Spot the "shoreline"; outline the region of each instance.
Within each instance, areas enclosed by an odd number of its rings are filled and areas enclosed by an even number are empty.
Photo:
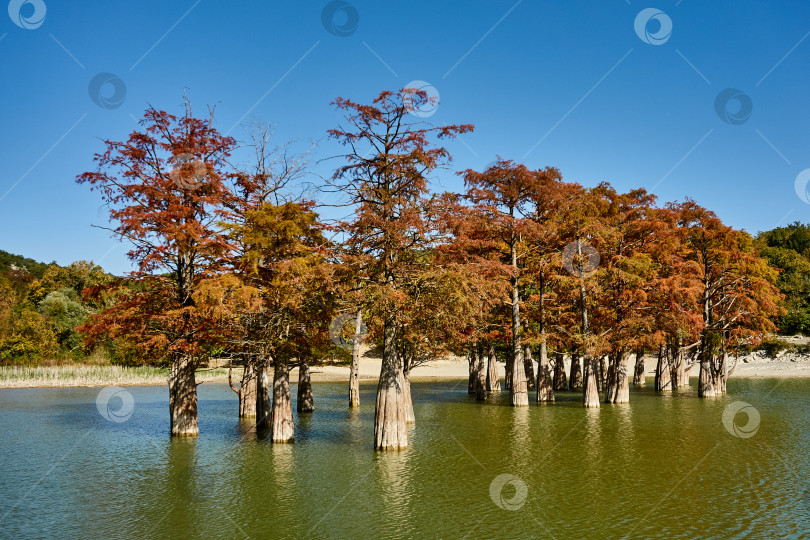
[[[0,389],[29,388],[71,388],[117,386],[167,386],[168,369],[162,368],[106,366],[66,365],[49,367],[0,367]],[[731,378],[762,378],[801,379],[810,378],[810,362],[791,360],[762,358],[756,361],[740,362]],[[411,381],[465,380],[468,376],[468,365],[465,359],[456,357],[451,359],[436,360],[412,369]],[[313,383],[328,382],[349,382],[349,365],[324,365],[311,367],[311,379]],[[381,359],[364,357],[360,361],[359,379],[363,382],[378,381],[381,364]],[[205,368],[197,371],[197,379],[200,384],[207,382],[227,382],[229,370],[221,368]],[[654,378],[654,358],[645,356],[645,371],[648,378]],[[241,375],[241,368],[233,368],[233,383],[238,385]],[[298,369],[291,370],[290,382],[297,383]],[[500,378],[505,378],[505,365],[498,363]],[[633,374],[635,362],[632,358],[628,363],[628,373]],[[689,373],[690,379],[696,377],[696,365]],[[566,361],[566,373],[571,365]]]

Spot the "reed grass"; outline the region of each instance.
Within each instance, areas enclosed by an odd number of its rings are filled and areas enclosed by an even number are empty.
[[[163,385],[168,383],[169,369],[147,366],[132,367],[112,365],[76,365],[42,366],[0,366],[0,388],[61,387],[131,386],[152,385]],[[197,382],[223,380],[227,379],[228,369],[216,368],[214,369],[201,369],[197,371]]]

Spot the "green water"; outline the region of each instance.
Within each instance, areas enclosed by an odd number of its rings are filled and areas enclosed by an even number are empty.
[[[400,452],[382,453],[371,450],[374,385],[361,385],[362,405],[357,413],[346,409],[346,384],[315,384],[316,413],[296,417],[296,443],[276,446],[255,436],[248,423],[237,422],[235,395],[223,384],[200,385],[200,434],[196,440],[171,440],[168,436],[168,393],[164,387],[129,387],[135,405],[130,417],[121,423],[104,419],[96,405],[99,389],[40,389],[0,390],[0,538],[161,538],[206,537],[245,538],[654,538],[810,538],[810,381],[730,380],[728,396],[700,401],[692,390],[662,397],[649,390],[632,391],[630,404],[583,410],[574,394],[560,393],[556,405],[509,408],[505,395],[482,405],[466,395],[466,381],[412,384],[417,424],[410,429],[410,448]],[[752,437],[733,436],[722,423],[723,410],[736,401],[748,402],[759,412],[760,424]],[[109,404],[114,411],[122,405],[116,396]],[[745,413],[737,416],[737,425],[747,424]]]

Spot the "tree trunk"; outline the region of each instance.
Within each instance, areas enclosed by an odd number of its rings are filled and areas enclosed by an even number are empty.
[[[486,363],[483,352],[483,347],[479,346],[476,367],[476,399],[483,402],[486,398],[486,392],[487,376]]]
[[[568,381],[569,389],[574,391],[581,390],[583,386],[582,369],[579,354],[571,354],[571,360],[570,373]]]
[[[511,358],[511,349],[505,362],[505,372],[504,389],[507,391],[511,391],[512,387],[513,375],[512,363]]]
[[[475,351],[475,345],[470,352],[468,358],[469,369],[468,388],[468,394],[473,395],[476,393],[476,384],[477,370],[476,372],[477,364],[477,355]]]
[[[582,255],[580,238],[578,236],[576,240],[577,253],[580,263],[580,272],[579,276],[582,328],[584,359],[583,402],[584,406],[598,408],[600,405],[598,391],[596,385],[595,373],[597,368],[596,361],[589,353],[589,322],[586,291],[584,277],[582,272],[581,259]]]
[[[699,355],[700,363],[700,368],[698,388],[698,397],[712,397],[718,394],[714,385],[713,369],[714,365],[714,353],[710,338],[707,332],[704,331]]]
[[[675,384],[675,388],[688,387],[689,385],[689,381],[688,372],[686,368],[687,361],[684,352],[681,347],[678,348],[677,369],[677,376]]]
[[[552,379],[552,375],[547,352],[547,346],[544,339],[540,345],[540,355],[538,365],[538,372],[536,386],[536,402],[552,402],[555,400],[554,393],[554,387]],[[564,374],[564,369],[562,373]]]
[[[270,418],[271,435],[273,443],[285,443],[294,441],[294,426],[289,378],[289,368],[286,362],[281,362],[277,360],[274,363],[273,392],[272,408]]]
[[[517,251],[517,238],[513,230],[510,244],[511,250],[511,259],[513,275],[512,280],[512,350],[510,372],[511,377],[510,384],[510,398],[512,406],[529,406],[526,376],[522,364],[521,328],[520,319],[520,302],[518,276]]]
[[[350,408],[356,408],[360,406],[359,389],[359,369],[360,347],[360,336],[362,329],[362,312],[358,310],[355,321],[355,325],[354,340],[352,348],[352,358],[350,372],[350,380],[349,403]]]
[[[489,392],[500,392],[500,381],[494,347],[490,345],[488,353],[486,383],[486,390]]]
[[[231,370],[229,367],[228,378],[228,382],[231,389],[237,394],[239,402],[239,418],[256,418],[256,393],[257,389],[256,378],[256,367],[253,361],[249,360],[245,362],[242,378],[239,389],[233,385],[231,377]]]
[[[530,389],[534,388],[535,379],[533,361],[532,356],[531,349],[530,345],[526,344],[524,348],[524,356],[523,360],[525,377],[527,382],[527,388]]]
[[[644,387],[646,383],[645,367],[643,355],[640,351],[636,351],[636,359],[633,384],[639,387]]]
[[[716,394],[721,395],[726,393],[726,384],[728,373],[727,353],[723,351],[718,360],[719,364],[717,368],[714,372],[713,382]]]
[[[517,357],[513,359],[513,364],[512,377],[513,375],[512,387],[510,391],[510,397],[512,406],[529,406],[527,383],[524,370],[522,368],[522,350],[519,348],[514,351]]]
[[[698,397],[712,397],[716,395],[716,391],[713,383],[712,366],[712,360],[709,354],[701,354],[700,369],[698,389]]]
[[[256,404],[256,424],[257,428],[264,428],[269,427],[270,418],[272,413],[271,408],[271,392],[268,374],[269,366],[269,359],[260,359],[257,363],[257,370],[256,379],[257,383]]]
[[[605,391],[608,383],[607,378],[607,370],[609,369],[606,365],[605,357],[600,357],[597,363],[597,375],[596,373],[597,389],[599,391]]]
[[[629,403],[629,390],[628,367],[628,353],[622,352],[617,355],[617,361],[615,367],[616,390],[613,402],[617,404],[625,403]]]
[[[392,320],[387,320],[384,325],[383,334],[383,355],[376,399],[375,410],[374,437],[374,447],[381,450],[403,448],[408,447],[407,430],[407,415],[404,397],[402,366],[396,351],[396,328]]]
[[[563,391],[568,389],[568,385],[564,363],[565,356],[561,353],[557,355],[554,367],[554,382],[553,386],[555,391]]]
[[[309,366],[305,363],[301,363],[299,367],[299,376],[297,386],[297,410],[299,413],[304,412],[314,412],[314,401]]]
[[[609,364],[607,369],[605,389],[605,403],[614,403],[618,391],[616,374],[617,370],[616,363],[617,360],[615,355],[609,359]]]
[[[596,408],[600,407],[600,403],[599,396],[596,384],[596,380],[597,360],[591,357],[587,356],[584,359],[583,392],[583,406],[590,408]]]
[[[195,376],[195,363],[192,357],[184,354],[175,354],[172,358],[172,362],[169,381],[170,413],[170,427],[172,436],[195,436],[199,434],[197,414],[197,386]]]
[[[406,408],[406,423],[415,424],[415,417],[412,400],[410,380],[410,363],[403,362],[403,397]]]
[[[659,392],[666,392],[672,390],[671,375],[671,371],[669,367],[668,358],[665,347],[662,344],[659,348],[658,360],[656,365],[655,380],[655,390]]]
[[[671,385],[673,389],[677,388],[679,385],[679,379],[678,364],[680,359],[677,352],[680,349],[676,346],[669,349],[669,364]]]

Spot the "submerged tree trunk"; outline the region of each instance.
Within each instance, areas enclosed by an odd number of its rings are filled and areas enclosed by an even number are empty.
[[[510,244],[512,269],[513,273],[512,280],[512,349],[510,373],[512,379],[508,381],[510,385],[510,398],[512,406],[528,406],[529,402],[526,375],[522,365],[522,356],[520,310],[520,302],[518,276],[517,251],[517,238],[513,230]]]
[[[595,373],[595,377],[596,387],[598,392],[603,392],[605,389],[603,382],[601,364],[601,360],[595,358],[594,361]]]
[[[599,396],[596,384],[596,380],[597,360],[587,355],[584,359],[583,390],[583,406],[590,408],[596,408],[600,407],[600,403]]]
[[[483,402],[486,398],[487,373],[486,366],[486,361],[483,352],[483,347],[479,346],[477,357],[476,370],[476,399]]]
[[[614,398],[612,402],[618,404],[625,403],[629,403],[629,389],[628,366],[628,354],[624,352],[620,352],[617,356],[616,360],[614,377],[615,379],[615,391]]]
[[[475,347],[469,352],[468,361],[469,367],[468,390],[468,394],[473,395],[477,392],[475,387],[477,374],[476,370],[477,366],[477,356],[475,351]]]
[[[615,355],[610,357],[605,382],[605,403],[614,403],[617,394],[618,386],[617,388],[616,365],[615,366],[617,360]]]
[[[527,383],[527,388],[530,389],[534,388],[535,379],[533,361],[530,345],[526,344],[524,348],[524,356],[523,360],[524,366],[524,372]]]
[[[582,258],[582,254],[580,238],[577,236],[576,244],[578,259],[580,261],[579,272],[581,320],[581,324],[583,340],[582,344],[584,355],[583,397],[583,406],[596,408],[600,407],[599,398],[596,382],[596,370],[598,369],[596,361],[589,353],[589,319],[587,299],[584,277],[581,264]]]
[[[714,384],[714,376],[713,372],[714,362],[714,353],[710,337],[705,332],[701,344],[701,350],[699,354],[700,362],[700,369],[698,387],[698,397],[712,397],[717,395],[717,390]]]
[[[197,386],[195,376],[195,363],[192,357],[184,354],[175,354],[172,359],[169,381],[170,413],[170,427],[172,436],[195,436],[199,434],[197,414]]]
[[[677,388],[688,387],[689,385],[689,379],[686,365],[687,363],[686,355],[680,346],[678,349],[678,356],[676,360],[677,363],[676,368],[676,378],[673,385]]]
[[[668,364],[668,356],[665,348],[662,344],[659,348],[658,360],[656,365],[655,380],[655,390],[659,392],[672,391],[671,376],[671,371]]]
[[[354,408],[359,407],[360,402],[359,393],[359,369],[360,347],[360,336],[362,329],[362,312],[358,309],[355,320],[354,339],[352,347],[352,358],[350,372],[349,407]]]
[[[237,394],[239,402],[239,418],[252,418],[256,417],[256,394],[257,390],[256,377],[256,367],[254,361],[246,361],[244,367],[242,378],[239,388],[236,388],[232,382],[232,376],[230,367],[228,374],[228,382],[231,389]]]
[[[256,424],[257,428],[264,428],[269,427],[271,414],[271,392],[268,373],[269,367],[269,363],[268,359],[258,359],[257,366],[256,380],[257,384],[256,401]]]
[[[634,376],[633,383],[635,386],[642,387],[646,386],[645,364],[644,362],[643,353],[637,350],[636,355],[636,360],[634,372]]]
[[[708,360],[702,358],[700,364],[700,370],[698,388],[698,397],[712,397],[716,395],[716,391],[714,386],[711,366],[712,362],[711,358],[709,356]]]
[[[403,385],[403,397],[406,409],[405,413],[406,419],[406,423],[415,423],[415,417],[412,400],[410,380],[410,373],[411,367],[410,362],[403,361],[403,369],[402,373]]]
[[[294,426],[290,385],[289,380],[289,373],[290,369],[286,362],[281,362],[277,360],[274,362],[273,395],[272,406],[270,418],[271,437],[274,443],[281,443],[292,442],[294,439]]]
[[[563,354],[559,353],[554,365],[554,379],[553,386],[555,391],[563,391],[568,389],[568,385],[564,363],[565,356]]]
[[[297,387],[297,412],[314,412],[314,401],[309,366],[305,363],[301,363],[299,367],[299,375]]]
[[[598,362],[597,381],[597,389],[601,391],[605,390],[607,386],[607,372],[608,368],[607,366],[608,362],[604,356],[599,358]]]
[[[500,380],[494,348],[491,344],[488,353],[486,383],[486,390],[489,392],[500,392]]]
[[[726,385],[728,374],[727,352],[723,351],[718,360],[718,365],[714,372],[713,382],[716,394],[721,395],[726,393]]]
[[[536,386],[536,402],[552,402],[555,400],[554,393],[554,388],[545,339],[542,339],[540,346],[540,355],[538,365],[538,372]]]
[[[583,384],[582,370],[580,356],[577,354],[572,354],[571,359],[570,374],[568,380],[569,390],[582,390]]]
[[[396,351],[396,342],[397,334],[393,319],[385,321],[383,332],[383,355],[376,399],[374,431],[374,449],[391,449],[404,448],[408,446],[407,431],[407,414],[404,396],[402,366]]]
[[[522,360],[522,351],[518,348],[515,352],[517,356],[513,362],[513,375],[512,387],[510,391],[510,397],[512,406],[529,406],[527,383],[524,371],[521,366]]]
[[[510,350],[505,361],[505,372],[504,389],[507,391],[511,391],[512,387],[513,375],[513,366],[511,358],[511,350]]]

